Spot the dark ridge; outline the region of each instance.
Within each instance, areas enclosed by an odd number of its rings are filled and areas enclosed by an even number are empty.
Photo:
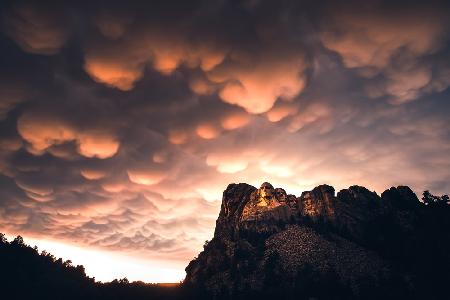
[[[24,240],[19,236],[9,243],[4,235],[0,233],[0,299],[11,300],[17,299],[48,300],[56,299],[67,300],[81,300],[142,299],[190,299],[190,294],[179,286],[172,287],[156,284],[149,284],[141,282],[130,282],[125,278],[105,283],[98,282],[86,275],[84,267],[80,265],[74,267],[71,262],[58,259],[51,254],[44,251],[39,253],[36,247],[32,248],[25,244]]]
[[[205,245],[204,250],[186,268],[187,275],[184,284],[207,292],[209,297],[217,299],[400,299],[442,299],[448,297],[447,285],[450,277],[450,209],[448,196],[435,196],[425,191],[421,202],[411,189],[405,186],[393,187],[382,193],[381,197],[361,186],[352,186],[336,193],[332,186],[323,185],[302,193],[300,197],[289,195],[281,188],[276,188],[265,182],[259,189],[243,184],[232,184],[224,191],[221,210],[213,239]]]
[[[388,189],[379,196],[363,187],[355,186],[336,192],[332,186],[322,185],[303,193],[298,197],[286,194],[285,190],[265,183],[259,189],[243,183],[229,185],[224,192],[221,208],[212,240],[205,243],[204,249],[186,268],[186,277],[183,283],[174,286],[129,282],[126,278],[106,283],[98,282],[87,276],[83,266],[73,266],[71,262],[56,258],[52,255],[27,246],[20,236],[10,242],[0,233],[0,299],[234,299],[448,299],[448,284],[450,277],[450,208],[448,196],[435,196],[425,190],[421,202],[409,187],[401,186]]]

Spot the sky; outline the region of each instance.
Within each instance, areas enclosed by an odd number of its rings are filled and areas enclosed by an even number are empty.
[[[380,194],[390,186],[409,185],[419,196],[424,189],[440,195],[450,193],[450,8],[444,1],[227,1],[223,0],[163,1],[92,1],[1,1],[0,9],[0,231],[11,237],[20,234],[29,243],[85,266],[88,274],[104,281],[125,277],[148,282],[176,282],[183,279],[185,265],[201,251],[204,242],[212,237],[223,191],[229,183],[245,182],[257,186],[266,181],[297,195],[325,182],[338,190],[359,184]]]

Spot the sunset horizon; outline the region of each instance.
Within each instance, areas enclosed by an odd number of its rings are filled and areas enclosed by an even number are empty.
[[[148,292],[163,298],[175,291],[131,283],[182,283],[182,293],[230,299],[277,291],[325,299],[334,293],[343,299],[363,298],[375,291],[404,295],[425,295],[427,289],[437,290],[430,274],[439,274],[447,249],[446,220],[450,187],[450,7],[448,1],[341,1],[283,0],[53,1],[7,0],[0,3],[0,229],[4,252],[13,261],[31,260],[30,270],[20,264],[5,278],[21,287],[21,281],[54,286],[42,292],[72,287],[100,299],[123,293],[135,300]],[[422,261],[418,252],[439,252],[428,264]],[[23,275],[49,271],[48,279],[31,279]],[[21,235],[26,245],[13,239]]]
[[[32,237],[18,233],[13,233],[3,232],[11,243],[17,236],[21,236],[26,244],[33,248],[36,246],[39,252],[47,252],[59,259],[70,260],[73,265],[82,265],[85,267],[87,276],[95,278],[96,281],[105,282],[126,278],[130,281],[140,281],[151,284],[180,283],[184,280],[186,274],[184,269],[189,262],[196,257],[193,256],[176,260],[167,260],[161,261],[157,260],[153,257],[147,257],[141,253],[131,251],[127,253],[112,249],[106,250],[101,247],[86,247],[81,243],[77,245],[66,241],[64,239],[44,238],[41,236]],[[210,236],[204,241],[207,242],[212,238],[214,231],[214,225],[211,229]],[[288,194],[300,195],[307,190],[296,194],[292,193],[288,190]],[[203,247],[199,247],[195,253],[199,253]],[[389,189],[391,187],[386,187],[385,190]],[[373,191],[379,194],[382,192]],[[256,184],[253,186],[258,186],[261,184]]]

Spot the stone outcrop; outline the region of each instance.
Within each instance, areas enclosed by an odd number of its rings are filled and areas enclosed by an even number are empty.
[[[396,188],[393,187],[383,192],[381,196],[387,205],[389,204],[400,210],[416,210],[420,207],[420,203],[417,197],[414,193],[409,187],[405,186],[400,186]]]
[[[408,187],[403,186],[391,188],[382,193],[381,197],[363,187],[353,186],[335,193],[333,186],[321,185],[310,191],[303,192],[299,197],[287,194],[283,188],[274,188],[270,183],[264,182],[259,189],[244,183],[229,185],[223,194],[222,204],[213,239],[206,245],[204,251],[186,267],[186,284],[198,286],[216,296],[224,295],[231,296],[237,293],[262,291],[276,282],[276,286],[289,290],[293,288],[306,271],[314,273],[314,278],[328,282],[331,275],[338,282],[348,288],[353,297],[363,297],[365,291],[376,290],[380,292],[387,282],[394,282],[403,288],[411,283],[392,281],[410,277],[409,271],[398,274],[402,258],[406,250],[404,245],[416,243],[421,239],[426,240],[427,235],[419,224],[428,218],[429,210]],[[415,257],[422,254],[410,253],[406,257]]]
[[[279,224],[287,224],[294,216],[294,212],[286,202],[287,198],[286,192],[282,189],[274,189],[270,183],[264,182],[259,189],[253,191],[250,195],[249,200],[245,205],[239,220],[238,226],[240,231],[249,231],[271,233],[276,232]]]
[[[303,192],[301,196],[297,199],[297,209],[300,215],[300,216],[312,218],[313,220],[324,219],[333,220],[335,216],[334,217],[336,203],[335,198],[335,192],[333,187],[326,185],[322,185],[317,187],[310,191]]]

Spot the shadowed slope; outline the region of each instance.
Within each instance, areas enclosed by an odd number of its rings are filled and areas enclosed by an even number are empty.
[[[402,186],[385,191],[381,197],[363,187],[353,186],[335,194],[334,187],[322,185],[297,197],[288,194],[282,189],[273,187],[267,182],[258,189],[246,184],[230,184],[224,192],[221,211],[217,220],[214,238],[206,244],[203,252],[187,266],[185,284],[208,291],[211,296],[222,298],[268,297],[299,298],[317,297],[323,299],[422,297],[436,298],[444,292],[445,278],[449,278],[450,256],[450,238],[447,230],[450,224],[450,206],[446,203],[426,205],[420,201],[410,188]]]

